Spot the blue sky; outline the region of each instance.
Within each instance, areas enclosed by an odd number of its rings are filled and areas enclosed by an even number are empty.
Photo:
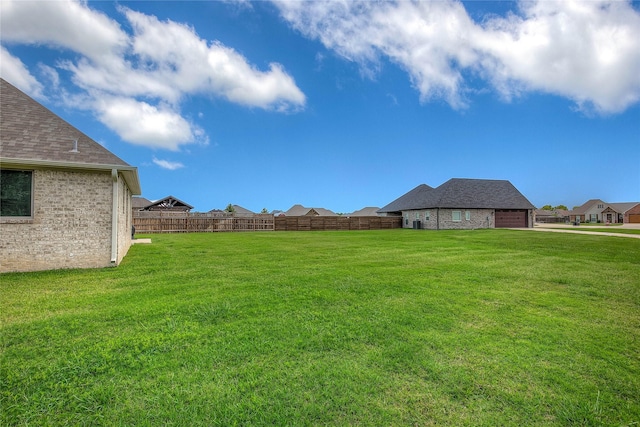
[[[383,206],[421,183],[437,186],[451,178],[509,179],[535,206],[564,204],[571,208],[595,197],[612,202],[640,201],[640,4],[622,1],[430,2],[193,1],[48,2],[3,0],[0,5],[1,75],[138,169],[144,196],[152,200],[172,195],[203,211],[237,204],[251,210],[286,210],[296,203],[348,213],[366,206]]]

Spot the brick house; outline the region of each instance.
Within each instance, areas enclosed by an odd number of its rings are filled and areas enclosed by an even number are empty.
[[[454,178],[435,188],[422,184],[380,209],[378,213],[382,215],[403,216],[403,228],[438,229],[467,229],[508,227],[525,228],[533,227],[533,218],[534,206],[507,180],[462,179]]]
[[[119,265],[131,245],[131,196],[141,194],[137,170],[52,112],[4,80],[0,78],[0,174],[1,186],[0,209],[0,272],[41,270],[67,268],[91,268]]]
[[[616,203],[607,203],[600,199],[592,199],[575,208],[569,212],[570,220],[573,222],[612,223],[640,223],[640,202]]]

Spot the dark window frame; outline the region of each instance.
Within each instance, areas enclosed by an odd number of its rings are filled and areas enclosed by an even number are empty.
[[[17,169],[10,169],[4,168],[0,170],[0,184],[5,192],[7,191],[6,182],[8,175],[16,173],[17,174],[28,174],[30,180],[28,194],[25,198],[28,197],[28,215],[27,212],[15,214],[4,213],[2,208],[5,203],[7,203],[6,198],[7,194],[0,194],[0,219],[4,222],[10,222],[13,220],[32,220],[34,216],[34,177],[35,175],[33,170]],[[19,200],[15,203],[26,205],[26,200]],[[20,211],[21,207],[15,208]],[[2,196],[6,197],[3,201]]]

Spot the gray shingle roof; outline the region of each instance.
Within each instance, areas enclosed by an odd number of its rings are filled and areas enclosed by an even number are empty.
[[[379,212],[398,212],[406,210],[438,208],[481,209],[534,209],[533,205],[507,180],[466,179],[454,178],[433,189],[425,185],[419,186],[382,208]]]
[[[149,200],[143,197],[133,197],[132,200],[132,208],[138,210],[143,208],[153,203]]]
[[[590,199],[582,205],[574,208],[572,211],[572,214],[583,214],[587,212],[594,204],[606,204],[605,202],[600,199]]]
[[[129,166],[128,164],[70,124],[3,79],[0,79],[0,158],[14,159],[104,165]],[[73,151],[75,139],[77,142],[77,152]]]
[[[381,208],[378,212],[384,213],[391,212],[398,212],[409,209],[413,206],[421,205],[423,201],[427,198],[429,193],[434,189],[426,184],[421,184],[387,205]]]
[[[234,204],[233,206],[235,214],[253,214],[255,213],[241,206]]]
[[[377,212],[379,211],[379,207],[366,207],[349,214],[345,215],[348,216],[377,216]]]
[[[623,202],[621,203],[609,203],[608,206],[609,206],[617,212],[620,213],[624,213],[628,211],[637,205],[640,204],[640,202]]]
[[[284,213],[285,216],[305,216],[309,215],[316,216],[337,216],[337,214],[327,209],[321,208],[311,208],[305,207],[297,203]]]

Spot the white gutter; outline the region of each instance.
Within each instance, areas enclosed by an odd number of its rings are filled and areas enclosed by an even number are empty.
[[[118,245],[118,169],[111,169],[112,183],[112,224],[111,247],[111,263],[113,264],[117,263]]]

